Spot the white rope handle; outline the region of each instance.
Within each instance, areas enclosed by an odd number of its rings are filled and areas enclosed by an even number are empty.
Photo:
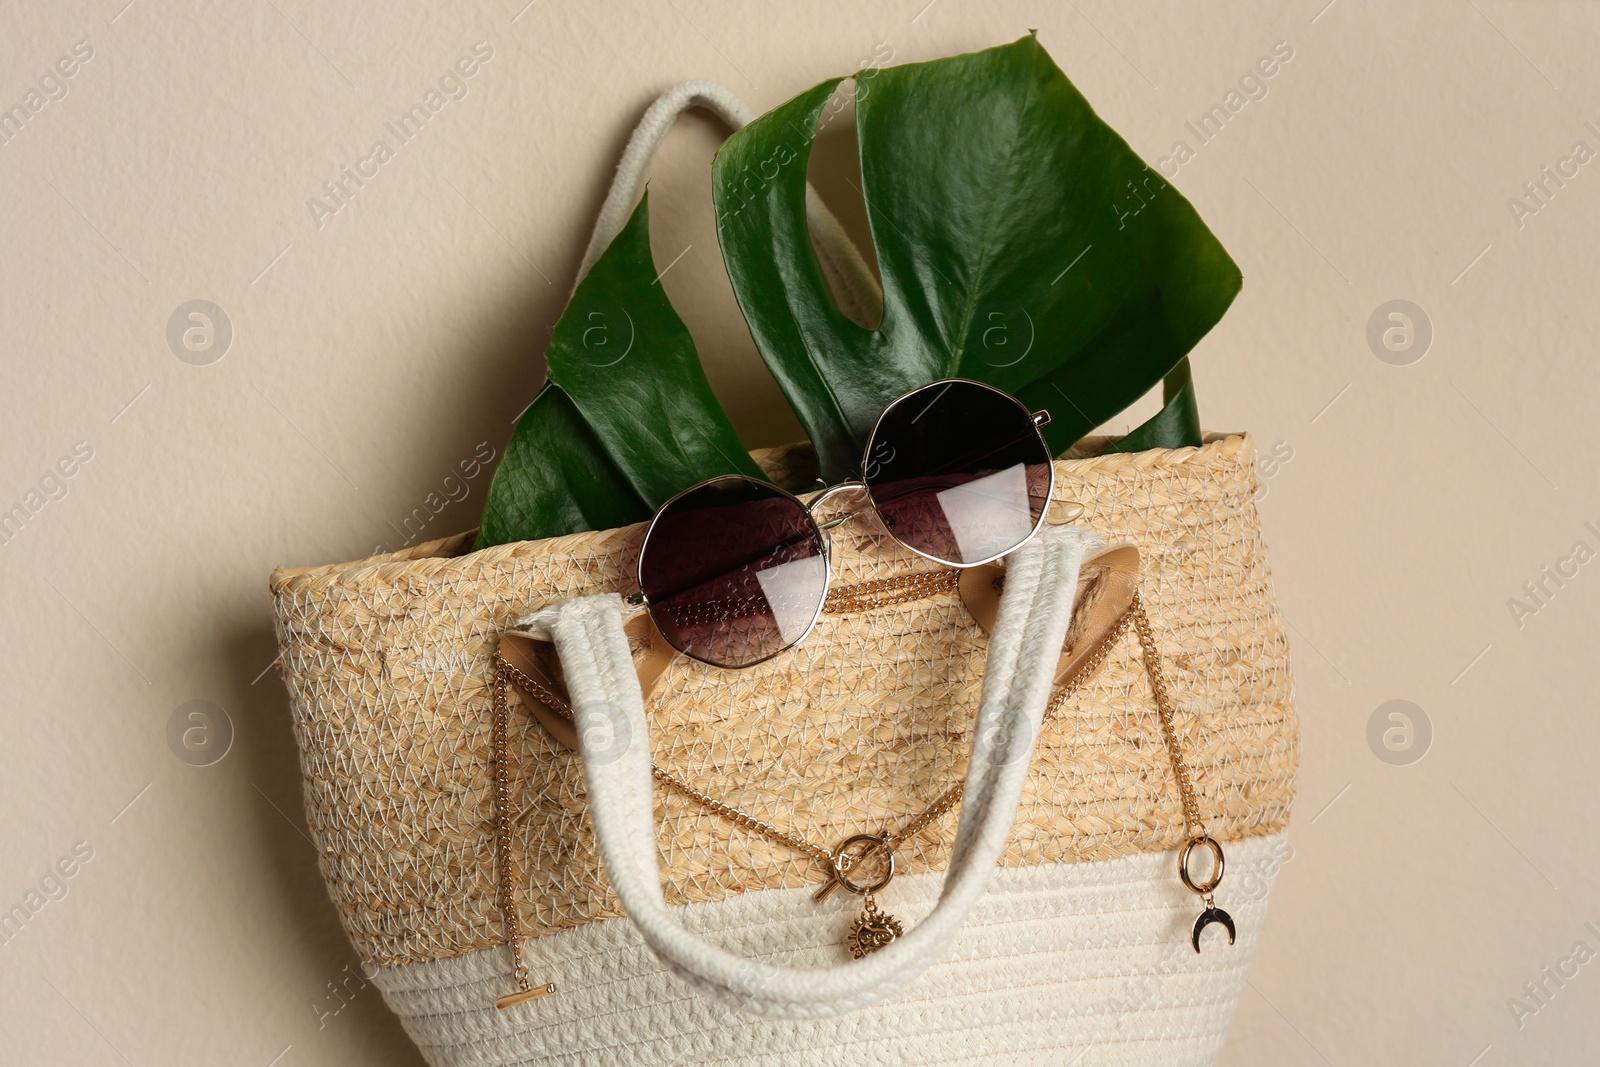
[[[1070,619],[1082,559],[1096,538],[1079,527],[1045,527],[1035,540],[1008,558],[1006,582],[988,652],[961,813],[940,900],[930,914],[904,936],[862,960],[823,968],[781,968],[738,957],[684,929],[663,896],[653,811],[651,757],[643,700],[623,627],[624,603],[617,593],[576,598],[545,609],[523,621],[530,633],[552,639],[562,660],[583,758],[590,816],[602,861],[627,915],[662,962],[690,984],[741,1009],[769,1017],[818,1018],[863,1008],[898,992],[944,954],[993,872],[1010,831]]]
[[[740,129],[755,117],[754,113],[734,92],[715,82],[697,80],[680,83],[662,94],[645,113],[627,143],[610,190],[600,210],[576,278],[579,282],[626,224],[637,202],[646,172],[670,128],[684,111],[696,108],[712,112],[732,130]],[[845,312],[859,321],[867,321],[881,305],[881,291],[862,255],[838,221],[808,183],[806,193],[808,225],[820,253],[819,261]]]

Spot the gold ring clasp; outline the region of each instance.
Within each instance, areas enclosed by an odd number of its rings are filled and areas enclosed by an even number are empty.
[[[1185,887],[1194,893],[1203,897],[1212,893],[1220,883],[1224,874],[1225,860],[1222,848],[1217,841],[1205,834],[1200,834],[1190,839],[1181,850],[1179,858],[1179,875]],[[1215,862],[1214,869],[1204,881],[1197,883],[1191,874],[1189,868],[1189,862],[1192,852],[1198,846],[1204,846],[1212,853]]]
[[[857,895],[870,895],[880,891],[890,883],[896,871],[896,862],[893,849],[883,837],[871,834],[857,834],[843,841],[833,852],[834,878],[840,886]],[[880,851],[887,852],[887,863],[880,878],[870,884],[860,884],[851,880],[849,872],[862,861]],[[858,855],[852,853],[852,848],[865,845]]]

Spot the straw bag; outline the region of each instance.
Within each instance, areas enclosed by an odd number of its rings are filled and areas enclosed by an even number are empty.
[[[1247,436],[1211,436],[1200,448],[1058,459],[1054,506],[1066,519],[1008,558],[998,615],[984,621],[938,566],[855,522],[833,531],[829,606],[805,642],[758,666],[734,672],[674,657],[643,700],[617,593],[631,590],[642,526],[466,552],[469,534],[343,565],[276,571],[271,584],[312,833],[330,895],[372,979],[432,1064],[1209,1063],[1220,1048],[1265,918],[1266,896],[1284,859],[1298,748],[1286,640],[1273,597],[1255,506],[1254,450]],[[1191,836],[1138,641],[1117,638],[1059,714],[1042,719],[1069,626],[1084,619],[1091,557],[1104,542],[1139,549],[1138,589],[1174,706],[1173,737],[1185,756],[1208,834],[1227,845],[1227,874],[1215,897],[1237,922],[1238,940],[1190,948],[1196,901],[1178,882],[1176,850]],[[651,784],[651,762],[733,807],[822,843],[913,816],[953,781],[967,783],[960,811],[896,847],[900,873],[880,897],[909,932],[859,962],[841,955],[841,934],[859,900],[813,901],[818,872],[812,860]],[[494,655],[503,635],[517,629],[555,640],[578,732],[599,727],[618,742],[600,758],[581,759],[514,701],[508,765],[512,892],[527,973],[556,992],[500,1011],[495,1000],[517,988],[495,858]],[[725,91],[700,83],[677,88],[654,106],[631,141],[584,266],[619,228],[654,146],[684,107],[706,106],[737,126],[749,116]],[[817,209],[812,227],[835,282],[846,290],[866,276],[835,222]],[[800,491],[815,477],[807,447],[755,453],[771,480]]]

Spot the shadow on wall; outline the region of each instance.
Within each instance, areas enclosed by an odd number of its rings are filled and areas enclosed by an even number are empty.
[[[294,933],[294,943],[272,945],[274,953],[299,959],[296,969],[327,976],[329,985],[307,987],[301,1037],[293,1037],[298,1055],[324,1028],[350,1028],[345,1038],[373,1051],[375,1062],[421,1067],[425,1062],[384,1003],[376,988],[360,980],[359,966],[324,885],[305,819],[299,762],[290,720],[287,697],[276,666],[263,672],[263,665],[274,662],[276,645],[269,616],[264,615],[261,625],[224,636],[216,653],[237,683],[224,696],[236,732],[230,758],[241,764],[232,770],[251,782],[253,851],[266,861],[258,866],[271,872],[289,921],[271,926],[279,936],[286,928]],[[246,929],[264,930],[264,925],[247,923]]]
[[[442,537],[476,526],[496,459],[502,454],[515,417],[531,399],[544,374],[542,351],[568,296],[572,278],[605,191],[601,181],[572,213],[561,239],[562,272],[553,285],[533,284],[496,313],[481,317],[437,377],[468,385],[465,401],[425,408],[434,421],[411,427],[421,440],[441,442],[439,465],[405,472],[403,497],[421,506],[397,513],[358,543],[340,543],[332,536],[288,549],[289,558],[259,560],[259,592],[249,624],[221,631],[210,653],[234,682],[218,695],[235,732],[227,757],[249,782],[251,847],[273,879],[288,920],[271,928],[292,930],[293,942],[270,947],[299,971],[308,971],[329,980],[307,990],[303,1031],[294,1054],[299,1055],[320,1030],[350,1027],[344,1038],[372,1051],[374,1062],[421,1066],[425,1062],[361,970],[325,886],[306,818],[301,772],[287,697],[279,672],[267,580],[273,566],[339,562]],[[619,131],[601,151],[604,158],[619,158],[627,136],[619,122]],[[418,392],[436,394],[439,383],[418,379]],[[265,924],[245,922],[246,939]]]

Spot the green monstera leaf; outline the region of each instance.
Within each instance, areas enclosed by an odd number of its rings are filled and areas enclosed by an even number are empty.
[[[1106,453],[1128,453],[1159,448],[1171,448],[1200,445],[1202,438],[1198,409],[1189,361],[1185,358],[1163,379],[1163,407],[1156,414],[1105,449]]]
[[[579,285],[556,326],[546,354],[550,380],[521,417],[492,480],[475,547],[616,527],[649,518],[655,508],[679,491],[708,478],[731,473],[762,476],[711,391],[691,337],[659,283],[650,248],[647,196]]]
[[[826,480],[853,477],[875,416],[899,394],[942,376],[963,376],[991,383],[1052,414],[1047,436],[1058,453],[1161,381],[1220,318],[1241,286],[1239,269],[1183,197],[1106,126],[1031,35],[1009,45],[932,62],[887,68],[857,75],[856,120],[865,205],[883,284],[883,318],[873,329],[845,317],[831,297],[806,230],[806,166],[820,111],[842,79],[826,81],[756,120],[725,142],[716,158],[713,184],[720,241],[734,289],[758,348],[816,447]],[[1169,445],[1165,432],[1186,423],[1164,410],[1146,439]]]
[[[618,468],[566,393],[548,382],[520,418],[491,482],[474,549],[586,530],[615,528],[648,518],[651,511]]]

